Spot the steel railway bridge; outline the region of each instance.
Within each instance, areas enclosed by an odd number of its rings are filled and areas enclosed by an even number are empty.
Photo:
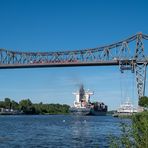
[[[0,69],[24,68],[50,67],[58,67],[79,66],[110,66],[117,65],[120,67],[120,71],[124,73],[124,70],[130,70],[134,73],[135,71],[137,84],[138,96],[139,98],[143,96],[144,96],[145,92],[146,72],[146,67],[148,63],[148,57],[144,53],[144,44],[148,39],[148,35],[145,35],[141,33],[132,36],[124,40],[105,46],[94,48],[79,50],[62,51],[52,52],[24,52],[12,51],[4,49],[0,49]]]

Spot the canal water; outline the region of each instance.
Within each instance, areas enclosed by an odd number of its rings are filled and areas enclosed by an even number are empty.
[[[120,131],[120,123],[122,119],[115,118],[111,116],[83,116],[57,115],[33,115],[4,116],[0,115],[0,148],[87,148],[98,148],[109,147],[110,135],[116,136],[120,136],[121,132]],[[129,121],[124,119],[124,121],[129,122]]]

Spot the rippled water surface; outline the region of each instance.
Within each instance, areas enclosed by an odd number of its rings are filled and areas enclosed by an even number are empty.
[[[108,147],[110,134],[116,135],[116,136],[120,135],[119,124],[120,126],[120,119],[109,116],[85,116],[77,117],[79,116],[61,115],[40,115],[28,116],[22,115],[24,116],[0,116],[0,148],[6,147],[15,148],[20,148],[18,147],[27,148],[41,147],[44,148],[57,148],[55,147],[64,148],[71,148],[100,147]]]

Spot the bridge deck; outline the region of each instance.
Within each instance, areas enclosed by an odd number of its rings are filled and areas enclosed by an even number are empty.
[[[119,61],[105,61],[103,62],[82,62],[76,63],[70,62],[72,63],[68,62],[70,63],[38,63],[34,64],[36,63],[32,64],[4,64],[0,65],[0,69],[9,69],[24,68],[36,68],[51,67],[69,67],[84,66],[112,66],[119,65]]]

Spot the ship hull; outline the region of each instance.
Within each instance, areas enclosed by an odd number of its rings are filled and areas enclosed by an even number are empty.
[[[96,111],[93,109],[91,109],[89,115],[96,116],[106,116],[107,112],[108,111],[100,110]]]
[[[79,108],[71,107],[70,110],[70,114],[75,115],[83,115],[81,116],[89,115],[90,111],[90,108]]]
[[[74,107],[70,108],[70,114],[73,115],[80,115],[84,116],[88,115],[93,116],[105,116],[107,112],[107,111],[102,110],[96,111],[94,109],[86,108],[77,108]]]

